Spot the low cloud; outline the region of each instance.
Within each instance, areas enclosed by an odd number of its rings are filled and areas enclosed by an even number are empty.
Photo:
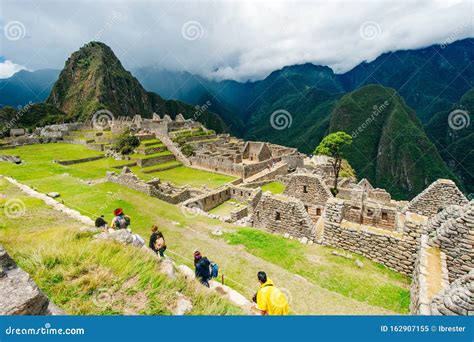
[[[27,68],[23,66],[16,64],[9,60],[5,60],[1,62],[0,63],[0,79],[8,78],[15,74],[17,72],[21,70],[25,70]]]

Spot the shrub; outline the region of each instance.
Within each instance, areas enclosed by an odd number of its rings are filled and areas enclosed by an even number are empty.
[[[130,130],[127,129],[118,137],[116,142],[114,146],[114,150],[121,153],[122,154],[131,154],[135,148],[139,146],[140,144],[140,140],[135,136],[130,133]]]

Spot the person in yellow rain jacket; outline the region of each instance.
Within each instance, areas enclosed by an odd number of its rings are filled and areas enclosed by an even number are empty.
[[[257,293],[254,297],[254,301],[257,303],[254,309],[262,315],[287,315],[289,311],[289,307],[287,299],[280,289],[274,286],[274,284],[271,279],[267,278],[266,272],[260,271],[257,275],[260,287]]]

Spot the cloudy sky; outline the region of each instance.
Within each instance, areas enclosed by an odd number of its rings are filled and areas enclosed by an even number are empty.
[[[420,48],[436,43],[445,44],[468,37],[474,37],[474,1],[449,0],[391,1],[243,1],[186,1],[96,0],[92,1],[62,0],[0,0],[0,72],[0,78],[4,78],[21,69],[35,70],[45,68],[61,69],[70,54],[91,40],[100,40],[111,47],[128,70],[144,66],[153,66],[176,70],[185,70],[211,78],[244,80],[264,78],[270,72],[283,66],[308,62],[329,66],[339,73],[346,72],[362,61],[371,61],[384,52],[402,49]]]

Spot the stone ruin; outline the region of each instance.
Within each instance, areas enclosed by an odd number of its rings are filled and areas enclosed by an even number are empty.
[[[0,315],[64,315],[64,313],[52,303],[49,299],[38,287],[28,274],[16,265],[16,264],[1,245],[0,248]]]
[[[190,190],[186,188],[179,188],[174,186],[169,183],[163,183],[158,179],[153,179],[147,182],[145,182],[138,178],[129,168],[125,166],[120,174],[112,171],[107,171],[106,177],[107,181],[119,184],[132,189],[146,194],[152,197],[155,197],[172,204],[177,204],[190,198],[191,194]]]

